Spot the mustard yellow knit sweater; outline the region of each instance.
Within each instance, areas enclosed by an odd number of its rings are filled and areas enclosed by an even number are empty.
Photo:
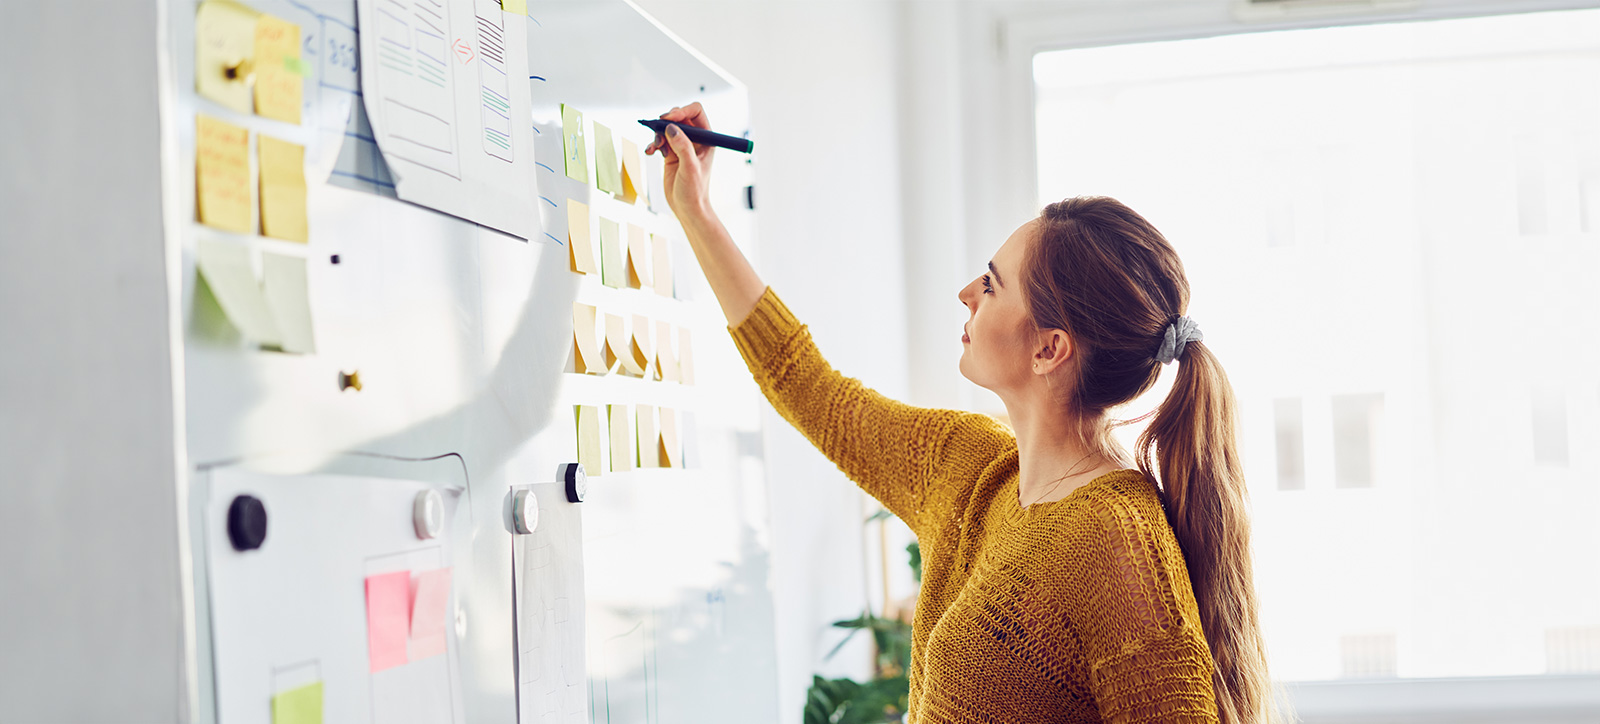
[[[914,621],[909,711],[914,724],[1061,722],[1216,722],[1211,660],[1181,550],[1164,515],[1157,488],[1136,469],[1104,474],[1061,500],[1022,508],[1019,503],[1017,443],[1011,431],[987,415],[916,407],[894,402],[833,370],[818,352],[808,332],[768,288],[750,316],[729,331],[763,391],[776,409],[851,478],[908,524],[921,542],[923,581]]]

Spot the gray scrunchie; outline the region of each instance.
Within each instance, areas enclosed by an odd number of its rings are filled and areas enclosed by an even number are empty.
[[[1162,341],[1153,359],[1164,365],[1170,363],[1181,356],[1186,346],[1190,342],[1202,341],[1204,337],[1196,322],[1187,316],[1179,316],[1166,327]]]

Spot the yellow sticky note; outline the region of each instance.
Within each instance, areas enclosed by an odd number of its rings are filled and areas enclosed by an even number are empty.
[[[601,251],[602,283],[606,286],[619,289],[625,285],[627,276],[623,260],[623,251],[618,222],[600,216],[599,223],[599,231]]]
[[[503,0],[502,6],[504,12],[527,16],[527,4],[526,0]]]
[[[588,165],[585,139],[583,114],[570,106],[562,103],[563,142],[565,171],[568,177],[584,183],[588,183]]]
[[[603,471],[601,448],[601,431],[598,406],[578,405],[575,409],[577,427],[578,459],[590,476],[598,477]]]
[[[636,436],[639,467],[644,468],[661,468],[661,463],[659,451],[659,436],[656,428],[654,407],[639,404],[636,408]]]
[[[661,408],[659,412],[660,422],[660,441],[659,446],[660,462],[662,467],[680,467],[681,451],[682,449],[677,430],[676,415],[673,410],[666,408]]]
[[[630,353],[636,366],[640,371],[641,376],[646,372],[652,359],[650,337],[650,322],[646,317],[639,315],[633,315],[632,319],[633,325]]]
[[[307,189],[304,174],[304,147],[260,134],[258,138],[258,163],[260,178],[260,197],[262,232],[266,236],[304,243],[308,242],[308,227],[306,207]]]
[[[608,193],[620,195],[622,191],[619,164],[610,128],[595,121],[593,138],[595,153],[596,182],[599,189]]]
[[[624,138],[620,140],[621,146],[622,176],[621,180],[622,188],[620,195],[628,204],[637,203],[638,198],[643,195],[644,181],[640,151],[637,145],[628,139]]]
[[[253,69],[257,12],[229,0],[208,0],[201,3],[196,12],[195,90],[198,94],[239,113],[250,113],[252,104],[249,76]]]
[[[671,382],[679,382],[679,375],[670,339],[672,327],[669,323],[662,321],[656,321],[656,379]]]
[[[668,250],[668,240],[664,237],[652,235],[653,287],[658,295],[669,297],[673,297],[673,290],[671,262]]]
[[[590,233],[588,208],[586,204],[569,198],[567,202],[569,256],[572,271],[587,274],[594,274],[599,272],[596,266],[593,246]]]
[[[633,470],[635,453],[630,434],[632,419],[627,405],[608,405],[608,416],[610,436],[610,470],[614,472]]]
[[[197,212],[200,223],[233,232],[250,233],[254,231],[252,212],[247,130],[204,115],[196,115]]]
[[[691,337],[689,328],[679,328],[677,363],[679,377],[683,384],[688,385],[694,384]]]
[[[643,228],[629,223],[627,230],[627,271],[628,285],[633,288],[646,288],[652,285],[652,269],[649,262],[649,248],[648,237]]]
[[[573,307],[574,350],[574,368],[577,373],[602,375],[607,373],[606,365],[602,358],[600,345],[596,335],[597,309],[592,306],[574,302]]]
[[[302,36],[299,26],[271,15],[263,15],[257,20],[254,37],[255,79],[255,110],[261,116],[298,125],[301,121],[303,79],[299,72]]]
[[[323,682],[318,682],[286,691],[273,696],[271,702],[272,724],[321,724],[323,720]]]

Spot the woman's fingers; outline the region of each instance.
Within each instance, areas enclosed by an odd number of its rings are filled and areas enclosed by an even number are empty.
[[[695,151],[694,145],[683,132],[675,126],[669,125],[666,130],[665,135],[669,149],[682,163],[686,163],[691,166],[697,166],[699,159]]]
[[[702,105],[697,101],[686,106],[676,107],[661,115],[661,119],[692,126],[710,129],[709,119]]]

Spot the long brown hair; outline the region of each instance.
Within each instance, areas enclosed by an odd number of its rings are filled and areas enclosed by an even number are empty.
[[[1213,683],[1222,723],[1255,724],[1271,719],[1270,684],[1252,577],[1248,499],[1236,442],[1235,399],[1224,370],[1203,342],[1189,342],[1180,354],[1174,385],[1137,441],[1137,463],[1142,472],[1161,485],[1166,515],[1183,553],[1214,664]],[[1039,328],[1066,330],[1078,347],[1077,361],[1071,370],[1070,405],[1082,418],[1087,443],[1118,459],[1126,456],[1111,438],[1105,411],[1134,399],[1155,384],[1163,365],[1153,359],[1168,325],[1185,313],[1190,294],[1183,267],[1172,245],[1148,221],[1122,203],[1108,197],[1078,197],[1047,205],[1040,217],[1039,232],[1022,272],[1032,319]]]

